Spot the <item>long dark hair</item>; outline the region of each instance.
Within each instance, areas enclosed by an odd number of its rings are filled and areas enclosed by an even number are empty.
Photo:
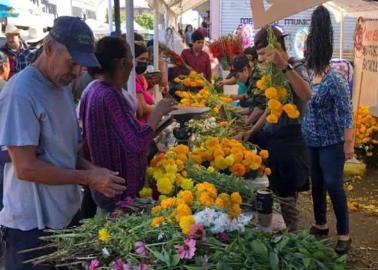
[[[309,69],[313,70],[316,75],[322,75],[325,71],[325,70],[329,65],[333,52],[333,29],[330,14],[328,10],[322,6],[318,6],[314,11],[312,15],[311,22],[310,31],[306,43],[305,57],[307,65]]]

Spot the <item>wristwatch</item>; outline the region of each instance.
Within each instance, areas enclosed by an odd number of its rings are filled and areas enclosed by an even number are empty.
[[[282,70],[282,71],[285,75],[286,72],[294,69],[292,65],[289,63],[288,63],[287,67]]]

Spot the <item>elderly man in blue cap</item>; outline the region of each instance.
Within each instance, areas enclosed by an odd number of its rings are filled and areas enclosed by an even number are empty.
[[[26,260],[43,255],[49,251],[43,250],[19,254],[20,251],[44,245],[38,237],[45,235],[44,229],[62,229],[74,223],[78,215],[81,202],[81,194],[80,185],[87,185],[109,197],[113,197],[124,192],[124,179],[117,177],[115,172],[93,166],[78,155],[79,149],[80,135],[73,102],[71,90],[67,87],[79,74],[81,66],[100,66],[94,54],[94,37],[89,27],[79,18],[66,16],[57,18],[51,31],[44,41],[43,51],[35,63],[17,74],[6,85],[0,95],[0,146],[7,147],[12,162],[5,165],[4,178],[4,207],[0,213],[0,223],[3,229],[5,264],[6,270],[39,270],[56,269],[52,266],[24,264]]]

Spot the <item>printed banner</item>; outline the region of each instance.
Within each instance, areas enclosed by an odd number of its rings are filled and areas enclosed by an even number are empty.
[[[355,70],[353,94],[353,102],[355,107],[359,105],[376,106],[378,105],[378,20],[364,20],[361,16],[357,22],[355,33],[355,57],[354,62]]]

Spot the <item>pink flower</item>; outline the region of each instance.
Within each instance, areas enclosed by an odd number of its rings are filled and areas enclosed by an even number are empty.
[[[196,240],[192,239],[186,239],[183,245],[176,245],[175,247],[178,254],[181,259],[192,259],[195,254],[196,248]]]
[[[149,266],[145,264],[142,263],[133,270],[150,270]]]
[[[202,224],[193,224],[190,229],[189,236],[189,238],[197,240],[206,240],[206,233],[204,229],[204,225]]]
[[[121,260],[123,259],[117,259],[115,262],[114,267],[113,265],[113,270],[124,270],[124,265],[125,265],[123,261]]]
[[[96,259],[95,259],[91,261],[88,267],[88,270],[95,270],[100,266],[100,262]]]
[[[130,208],[134,203],[134,199],[130,197],[126,197],[126,198],[118,202],[117,201],[116,208],[117,208],[121,210],[126,213],[130,210]]]
[[[144,256],[149,256],[149,252],[147,250],[143,241],[138,241],[134,243],[134,249],[137,255]]]

